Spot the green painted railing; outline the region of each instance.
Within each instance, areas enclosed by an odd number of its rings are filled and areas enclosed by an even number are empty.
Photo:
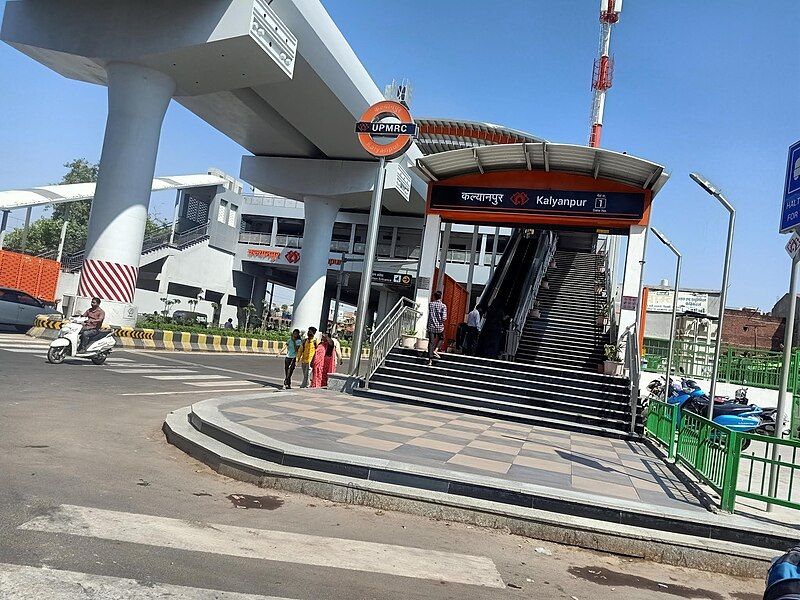
[[[734,510],[737,497],[750,499],[800,510],[800,440],[782,440],[760,435],[736,432],[693,413],[679,411],[676,407],[654,400],[649,403],[645,434],[667,449],[668,455],[719,494],[721,509],[730,512]],[[772,454],[777,445],[777,458],[773,461]],[[777,481],[774,489],[770,489],[771,480]]]
[[[736,434],[741,439],[750,441],[752,445],[740,455],[740,472],[735,484],[735,495],[738,496],[796,509],[800,509],[800,446],[800,440],[782,440],[778,442],[775,438],[752,434]],[[778,483],[774,490],[769,490],[769,483],[772,476]],[[777,460],[772,459],[773,450],[777,444]]]
[[[647,435],[666,448],[669,459],[673,459],[675,455],[676,437],[677,427],[680,411],[677,406],[668,404],[657,400],[651,400],[648,405],[647,410],[647,417],[645,431]]]
[[[771,389],[779,389],[783,361],[782,353],[723,345],[718,372],[718,381],[735,384]],[[677,371],[689,377],[709,379],[712,370],[714,351],[714,346],[703,341],[675,340],[672,365]],[[668,340],[644,338],[644,352],[645,370],[657,371],[665,369],[668,350]],[[800,380],[800,350],[796,350],[792,355],[788,389],[795,390]]]
[[[790,439],[796,440],[800,440],[800,395],[796,390],[793,399],[793,403],[791,411],[790,424]]]
[[[682,412],[677,436],[676,459],[696,476],[719,494],[721,498],[721,509],[731,512],[735,503],[735,484],[741,445],[737,445],[738,439],[737,434],[727,428],[692,413]]]

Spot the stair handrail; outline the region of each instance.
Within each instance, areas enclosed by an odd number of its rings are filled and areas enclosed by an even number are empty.
[[[639,406],[640,390],[641,354],[637,329],[635,323],[628,326],[623,333],[625,341],[625,347],[624,368],[628,375],[630,382],[630,406],[631,412],[630,433],[634,435],[636,427],[637,412]]]
[[[556,250],[558,235],[552,231],[545,231],[540,238],[534,257],[534,264],[538,264],[532,277],[526,298],[519,305],[506,334],[506,357],[512,359],[516,356],[519,346],[527,317],[537,297],[543,279]]]
[[[206,222],[197,226],[182,232],[176,233],[171,244],[172,247],[177,247],[195,240],[204,237],[208,234],[208,228],[211,221],[206,221]]]
[[[370,379],[375,372],[385,361],[390,351],[397,346],[404,331],[409,330],[422,314],[417,303],[405,297],[401,297],[387,315],[375,328],[369,336],[369,345],[370,351],[364,383],[368,389]],[[353,351],[360,351],[360,349],[353,349]]]

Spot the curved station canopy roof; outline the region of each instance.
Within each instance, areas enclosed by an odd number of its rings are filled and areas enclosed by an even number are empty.
[[[418,134],[415,142],[417,146],[424,155],[429,155],[457,149],[479,147],[488,145],[547,141],[542,138],[517,130],[489,123],[459,120],[426,118],[416,118],[415,122],[418,127]]]
[[[495,171],[536,170],[560,172],[606,179],[652,191],[653,198],[666,182],[669,176],[663,166],[640,158],[609,150],[577,145],[542,142],[509,143],[451,150],[418,158],[414,169],[426,182],[437,181],[461,175],[478,174]]]

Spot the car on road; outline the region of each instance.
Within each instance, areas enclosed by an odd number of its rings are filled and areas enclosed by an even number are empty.
[[[43,302],[23,291],[10,288],[0,287],[0,324],[9,325],[13,326],[20,331],[26,331],[33,326],[35,320],[38,315],[48,311],[48,306]]]
[[[208,327],[208,318],[206,314],[198,312],[179,310],[173,312],[170,322],[188,325],[193,325],[203,327]]]

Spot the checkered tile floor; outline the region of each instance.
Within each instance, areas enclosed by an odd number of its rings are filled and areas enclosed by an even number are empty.
[[[278,440],[297,445],[485,475],[516,481],[678,508],[703,510],[696,499],[669,470],[663,462],[642,444],[494,420],[489,418],[408,405],[359,398],[326,390],[298,390],[291,393],[226,404],[221,410],[227,418]]]

